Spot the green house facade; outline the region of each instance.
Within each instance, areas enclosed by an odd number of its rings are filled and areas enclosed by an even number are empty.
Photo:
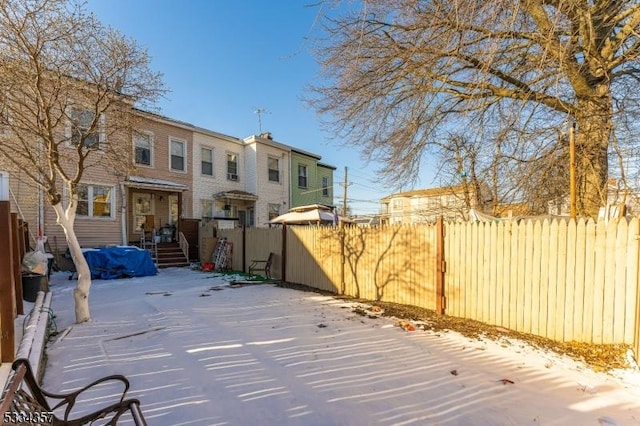
[[[290,191],[291,197],[290,208],[312,204],[320,204],[333,206],[334,192],[333,174],[336,168],[320,162],[321,158],[320,156],[299,150],[291,150],[291,180]]]

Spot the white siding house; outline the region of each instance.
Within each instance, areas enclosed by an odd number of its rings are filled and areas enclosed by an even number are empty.
[[[247,163],[247,168],[253,171],[248,177],[247,188],[254,188],[259,197],[255,204],[256,220],[256,226],[265,226],[274,215],[285,213],[289,209],[290,199],[289,191],[290,177],[290,147],[272,140],[269,134],[264,134],[259,136],[250,136],[244,140]]]

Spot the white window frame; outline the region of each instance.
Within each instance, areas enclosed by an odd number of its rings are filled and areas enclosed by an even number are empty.
[[[183,139],[175,137],[169,136],[169,155],[168,162],[169,170],[174,172],[181,173],[187,173],[188,170],[187,163],[188,154],[187,149],[187,141]],[[183,169],[176,169],[172,167],[172,156],[173,158],[172,149],[173,143],[178,143],[182,145],[183,149]]]
[[[275,218],[276,217],[281,215],[281,204],[273,203],[268,203],[267,210],[267,216],[269,221]]]
[[[88,182],[81,182],[79,186],[87,186],[87,215],[81,214],[76,209],[76,217],[81,218],[95,220],[111,220],[115,219],[115,215],[117,194],[116,193],[117,189],[115,185],[104,184]],[[96,187],[106,188],[110,189],[109,212],[109,216],[95,216],[94,213],[94,193]],[[79,198],[78,202],[80,202]]]
[[[327,197],[329,197],[329,178],[326,176],[322,176],[322,196]]]
[[[133,137],[133,152],[134,156],[133,160],[135,165],[138,167],[154,168],[154,133],[150,131],[137,131],[139,132],[134,132]],[[137,138],[143,136],[148,137],[149,145],[149,152],[150,164],[138,163],[137,160],[137,156],[136,152],[137,148]]]
[[[69,119],[66,126],[65,135],[67,142],[67,146],[76,148],[74,140],[74,129],[80,129],[81,134],[85,131],[85,127],[75,126],[71,118],[75,113],[83,113],[94,114],[94,111],[88,108],[84,108],[77,106],[72,106],[68,111],[67,115]],[[104,113],[99,114],[97,136],[98,137],[97,146],[84,144],[86,149],[92,149],[98,151],[103,150],[106,139],[105,124],[106,126],[106,117]],[[86,130],[88,130],[87,126]]]
[[[227,202],[216,202],[216,206],[215,206],[217,215],[221,215],[223,217],[237,217],[238,215],[238,206],[234,204],[230,204]],[[228,211],[227,209],[226,211],[224,207],[229,207]]]
[[[227,180],[236,182],[239,181],[239,156],[237,153],[231,152],[227,152],[226,155],[226,164]],[[234,174],[230,169],[229,165],[230,165],[231,161],[229,160],[230,156],[234,156],[235,158],[235,169],[236,169]]]
[[[214,200],[210,199],[201,199],[201,217],[202,219],[209,218],[213,218],[215,215],[215,204]],[[209,215],[205,214],[209,212]]]
[[[268,181],[272,183],[280,183],[280,159],[274,156],[268,156],[267,162],[268,176]],[[276,169],[272,169],[270,165],[271,161],[275,161],[276,165]],[[272,179],[272,171],[275,172],[275,179]]]
[[[200,155],[200,172],[202,176],[213,177],[215,177],[214,158],[214,148],[207,146],[201,146],[200,149],[201,150]],[[209,174],[203,172],[203,166],[205,162],[204,160],[203,151],[206,151],[205,150],[209,151],[211,154],[211,173]]]
[[[307,189],[309,187],[308,176],[308,166],[305,164],[298,164],[297,179],[298,187],[301,188]],[[301,178],[304,178],[304,185],[301,185]],[[303,175],[300,171],[304,171]]]

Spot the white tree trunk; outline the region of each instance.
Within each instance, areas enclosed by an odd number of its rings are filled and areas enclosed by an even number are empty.
[[[74,263],[77,273],[77,285],[73,293],[75,307],[76,323],[82,323],[90,320],[89,300],[89,296],[91,284],[91,273],[87,262],[82,252],[73,227],[74,225],[75,214],[64,210],[60,203],[53,206],[57,216],[57,223],[63,228],[72,259]]]

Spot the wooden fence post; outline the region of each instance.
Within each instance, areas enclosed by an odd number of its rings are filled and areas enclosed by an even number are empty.
[[[0,258],[0,362],[13,362],[15,355],[15,340],[14,321],[17,315],[16,307],[14,275],[13,271],[12,240],[10,205],[9,201],[0,201],[0,253],[4,253]]]
[[[18,315],[24,315],[23,293],[22,282],[21,265],[24,254],[21,247],[21,228],[17,213],[11,213],[12,247],[12,258],[14,282],[16,307]]]
[[[282,238],[281,261],[281,278],[282,282],[286,282],[286,271],[287,247],[286,243],[287,237],[287,226],[284,222],[282,225]]]
[[[339,221],[338,227],[339,225],[340,247],[340,294],[345,294],[346,292],[345,270],[346,258],[346,250],[345,246],[346,240],[346,234],[344,222]]]
[[[21,232],[21,237],[19,242],[20,250],[20,257],[22,258],[27,251],[30,251],[30,244],[29,231],[28,222],[24,222],[21,218],[19,220]]]
[[[246,273],[247,272],[246,263],[246,227],[244,224],[242,227],[242,272]]]
[[[638,273],[636,288],[636,295],[635,318],[635,325],[634,344],[633,348],[635,356],[636,363],[640,363],[640,273]],[[640,259],[636,264],[636,268],[640,268]],[[640,240],[637,240],[639,244],[640,244]]]
[[[444,289],[444,276],[446,269],[446,262],[444,258],[444,226],[443,219],[441,216],[437,218],[436,225],[437,241],[436,272],[436,315],[442,315],[445,313],[446,305],[446,301]]]

